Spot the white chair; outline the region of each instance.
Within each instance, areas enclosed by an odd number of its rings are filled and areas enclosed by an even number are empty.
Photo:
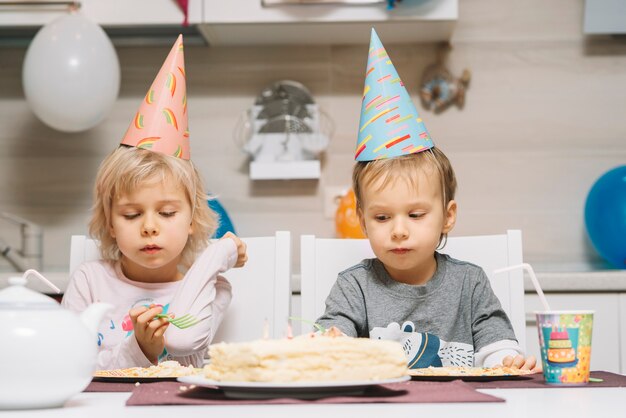
[[[223,321],[212,342],[239,342],[263,337],[266,328],[270,337],[280,337],[285,334],[290,310],[291,290],[290,286],[291,266],[291,234],[286,231],[278,231],[274,236],[241,238],[247,244],[248,261],[243,268],[234,268],[223,274],[232,285],[233,298]],[[72,236],[70,256],[70,276],[82,262],[101,259],[97,241],[81,236]]]
[[[484,269],[490,281],[491,286],[511,321],[520,346],[525,350],[525,322],[523,272],[519,270],[495,276],[492,271],[499,268],[522,263],[522,245],[521,230],[509,230],[506,234],[462,237],[449,237],[446,246],[441,252],[458,259],[476,264]],[[325,301],[339,273],[366,258],[375,257],[367,239],[329,239],[317,238],[312,235],[302,235],[301,240],[301,300],[302,318],[314,321],[322,315],[325,309]]]
[[[228,279],[232,286],[233,298],[224,319],[213,340],[214,344],[222,341],[231,342],[247,341],[264,337],[264,330],[268,327],[268,337],[273,338],[279,338],[285,335],[290,311],[291,289],[290,285],[291,271],[291,247],[290,232],[280,231],[274,236],[267,237],[241,238],[247,244],[248,261],[243,268],[231,269],[222,275]]]
[[[101,258],[98,241],[90,239],[83,235],[73,235],[71,238],[70,251],[69,272],[71,277],[76,269],[84,262],[98,260]]]

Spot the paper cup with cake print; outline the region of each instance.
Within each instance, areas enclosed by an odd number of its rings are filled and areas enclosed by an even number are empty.
[[[546,311],[536,313],[543,370],[546,383],[562,385],[580,385],[587,384],[589,380],[593,316],[594,311]]]

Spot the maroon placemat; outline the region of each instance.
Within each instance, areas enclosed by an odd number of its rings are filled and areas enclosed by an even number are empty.
[[[83,392],[131,392],[137,387],[135,383],[104,382],[92,381]]]
[[[580,386],[555,385],[546,383],[542,373],[528,375],[532,379],[516,380],[502,380],[483,382],[465,382],[477,389],[493,389],[522,388],[557,388],[570,387],[574,388],[579,387],[626,387],[626,376],[603,371],[591,371],[590,377],[604,380],[601,382],[590,382],[589,384]]]
[[[373,386],[366,389],[364,395],[326,397],[321,399],[305,400],[285,397],[268,399],[233,399],[226,397],[221,390],[197,387],[190,389],[182,390],[183,386],[188,389],[189,385],[173,382],[164,382],[141,385],[135,388],[131,396],[126,402],[126,406],[169,405],[232,405],[255,404],[293,404],[302,403],[325,404],[348,403],[441,403],[464,402],[505,402],[500,398],[478,392],[465,382],[460,381],[444,382],[420,382],[410,381],[399,383]]]

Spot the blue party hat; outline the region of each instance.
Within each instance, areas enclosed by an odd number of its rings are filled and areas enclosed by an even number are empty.
[[[386,51],[374,29],[372,29],[361,111],[359,131],[355,156],[355,161],[369,161],[386,158],[391,158],[423,151],[432,148],[434,145],[427,130]]]

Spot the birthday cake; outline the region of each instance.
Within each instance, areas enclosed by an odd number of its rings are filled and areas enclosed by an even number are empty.
[[[399,342],[362,338],[352,338],[341,335],[337,336],[314,334],[310,334],[288,339],[268,339],[242,343],[221,343],[209,346],[210,364],[204,367],[204,376],[210,380],[238,382],[317,382],[340,381],[363,381],[396,378],[407,374],[407,359]]]
[[[569,363],[576,360],[576,356],[575,351],[572,347],[572,343],[569,337],[567,330],[563,329],[564,330],[553,330],[550,334],[550,339],[548,343],[548,348],[547,352],[548,356],[548,361],[555,363]]]

